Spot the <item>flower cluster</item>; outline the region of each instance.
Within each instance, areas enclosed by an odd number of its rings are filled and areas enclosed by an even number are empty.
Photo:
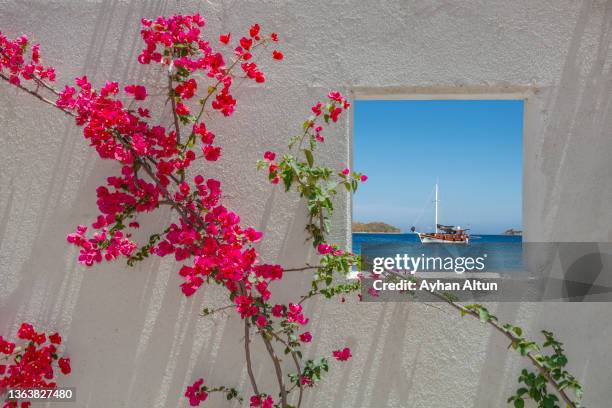
[[[23,345],[18,346],[13,342],[7,340],[0,336],[0,384],[0,395],[4,394],[8,388],[34,388],[51,389],[56,387],[55,377],[57,368],[64,375],[71,374],[70,358],[59,357],[58,348],[62,342],[61,336],[57,332],[49,335],[43,332],[37,332],[31,324],[23,322],[16,336],[24,341]],[[19,406],[16,401],[8,401],[4,403],[4,408],[11,408]],[[30,402],[21,402],[21,408],[30,407]]]
[[[339,361],[345,361],[349,360],[352,356],[350,348],[346,347],[341,350],[337,350],[333,351],[333,356]]]
[[[274,401],[271,396],[263,394],[259,395],[255,395],[251,396],[250,401],[250,407],[253,408],[272,408],[274,405]]]
[[[27,36],[23,35],[13,40],[9,39],[0,32],[0,73],[4,78],[8,78],[9,82],[14,85],[20,85],[22,79],[28,81],[36,81],[41,85],[43,80],[55,81],[55,72],[53,67],[46,67],[41,64],[40,53],[38,44],[30,44]]]
[[[184,395],[188,400],[190,406],[198,406],[208,398],[211,393],[219,392],[224,393],[227,400],[237,399],[240,403],[244,400],[240,397],[237,390],[233,388],[223,387],[219,387],[211,388],[204,384],[204,379],[200,378],[191,385],[186,388]]]
[[[87,227],[79,226],[76,232],[68,236],[68,241],[80,248],[79,261],[88,265],[122,256],[130,258],[137,248],[129,232],[124,234],[125,221],[134,218],[140,213],[154,210],[163,204],[182,207],[180,222],[171,224],[157,244],[148,246],[142,256],[152,253],[161,256],[174,254],[178,262],[195,256],[193,265],[181,269],[180,273],[185,281],[181,288],[186,295],[191,295],[214,270],[216,280],[234,288],[254,264],[255,252],[242,248],[260,239],[261,234],[249,228],[243,230],[239,225],[240,218],[219,203],[221,192],[218,180],[196,175],[191,184],[185,180],[185,172],[197,157],[195,146],[198,140],[201,144],[201,158],[215,162],[221,154],[221,148],[213,145],[215,136],[200,119],[208,98],[215,96],[210,106],[228,116],[232,114],[236,102],[230,92],[234,76],[231,69],[236,63],[250,60],[252,49],[271,40],[261,37],[259,25],[251,26],[250,37],[243,37],[235,50],[235,61],[228,67],[222,54],[213,50],[212,45],[201,36],[201,29],[206,22],[196,13],[190,16],[159,17],[154,20],[143,19],[141,35],[146,45],[137,59],[143,64],[156,63],[170,67],[169,81],[173,112],[177,120],[172,129],[148,123],[149,110],[141,106],[137,110],[129,108],[136,102],[144,101],[149,93],[143,85],[125,85],[123,99],[132,100],[127,107],[121,96],[121,86],[115,82],[108,82],[97,92],[86,77],[76,78],[75,87],[67,86],[60,94],[56,106],[75,113],[77,124],[84,127],[83,133],[102,158],[116,160],[122,164],[121,175],[107,178],[107,186],[98,187],[97,193],[100,215],[92,226],[96,231],[91,238],[85,235]],[[200,100],[201,111],[194,116],[188,103],[196,94],[199,85],[195,73],[201,73],[217,82],[208,89],[207,96]],[[254,62],[248,62],[251,72],[259,71]],[[138,228],[138,222],[128,222],[127,227]],[[186,131],[187,139],[181,141],[181,133]],[[144,173],[151,177],[147,180],[140,176]]]
[[[204,389],[203,385],[205,381],[201,378],[196,380],[192,385],[188,386],[185,393],[185,397],[188,398],[190,406],[197,406],[208,398],[208,393]]]

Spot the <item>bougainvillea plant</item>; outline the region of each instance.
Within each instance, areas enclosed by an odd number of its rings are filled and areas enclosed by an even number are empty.
[[[334,297],[356,292],[360,287],[359,280],[342,280],[359,258],[328,241],[334,197],[342,187],[352,194],[367,177],[348,168],[334,169],[319,165],[315,158],[316,150],[325,143],[326,127],[336,122],[351,105],[338,91],[331,91],[325,99],[313,105],[300,135],[289,138],[288,149],[283,154],[266,151],[256,167],[266,170],[270,183],[283,185],[286,192],[294,192],[306,200],[308,220],[304,227],[319,255],[318,264],[290,269],[274,264],[262,263],[253,245],[263,237],[261,232],[241,224],[239,216],[223,205],[221,183],[213,177],[197,173],[192,165],[198,161],[217,161],[223,153],[206,118],[215,113],[231,117],[238,104],[233,91],[238,78],[263,83],[267,79],[255,60],[280,39],[275,32],[264,34],[258,24],[253,24],[243,37],[225,33],[216,38],[206,37],[202,32],[205,22],[199,14],[142,19],[141,36],[145,45],[138,57],[139,64],[158,66],[163,73],[166,104],[164,109],[171,115],[170,123],[158,123],[154,118],[164,116],[147,104],[149,90],[141,84],[121,84],[110,80],[98,89],[85,75],[59,90],[53,86],[55,71],[41,64],[38,45],[32,45],[25,36],[12,40],[0,35],[0,78],[74,118],[85,137],[101,158],[116,161],[118,171],[96,190],[99,215],[90,226],[80,225],[66,239],[79,249],[79,261],[87,266],[124,257],[130,266],[150,256],[172,256],[182,265],[177,269],[182,283],[179,288],[185,296],[193,296],[202,285],[217,285],[227,294],[228,305],[218,309],[205,309],[203,315],[210,315],[220,310],[233,309],[244,324],[244,352],[251,389],[247,398],[233,386],[211,386],[200,377],[186,388],[184,395],[191,406],[199,406],[213,392],[223,393],[228,400],[246,401],[251,407],[301,407],[304,390],[315,386],[330,369],[329,356],[341,362],[352,358],[351,349],[342,344],[317,359],[305,359],[301,347],[315,340],[308,328],[311,319],[304,314],[303,303],[314,296]],[[312,282],[309,291],[286,303],[272,302],[272,290],[288,271],[312,271]],[[174,221],[142,243],[135,242],[132,233],[140,227],[139,215],[152,212],[167,206],[175,213]],[[261,389],[253,372],[251,341],[262,341],[278,386],[275,390]],[[277,61],[283,60],[283,53],[275,48],[268,55]]]
[[[22,340],[21,344],[9,341],[0,336],[0,398],[5,397],[8,389],[54,389],[57,385],[55,380],[57,370],[66,376],[71,373],[70,359],[66,357],[60,357],[58,349],[62,343],[62,339],[59,333],[47,334],[43,332],[36,332],[31,324],[23,322],[17,334],[18,339]],[[20,403],[14,400],[7,401],[3,403],[3,408],[15,408],[19,406],[25,408],[30,406],[30,402],[24,401]]]
[[[261,239],[263,233],[240,224],[240,217],[222,204],[220,181],[192,172],[195,160],[217,161],[221,154],[221,147],[215,144],[215,135],[204,121],[205,113],[216,111],[230,117],[238,104],[232,92],[237,76],[262,84],[266,79],[255,60],[259,51],[278,41],[277,33],[263,34],[258,23],[251,26],[248,33],[233,44],[231,33],[224,34],[214,41],[202,36],[203,19],[196,14],[142,21],[141,35],[145,45],[138,57],[139,64],[158,64],[166,74],[168,108],[172,116],[170,127],[155,122],[150,108],[145,105],[149,92],[143,85],[108,82],[98,89],[85,77],[78,77],[73,85],[57,91],[51,84],[55,78],[53,69],[41,66],[38,46],[30,44],[26,36],[13,40],[0,36],[0,75],[4,79],[75,118],[85,137],[101,158],[117,161],[120,171],[96,190],[99,215],[90,226],[81,225],[66,238],[79,249],[79,261],[88,266],[122,257],[131,265],[151,255],[172,256],[183,265],[177,270],[183,282],[180,286],[185,296],[193,296],[204,283],[218,285],[225,289],[229,300],[244,323],[244,345],[252,391],[249,401],[251,406],[289,406],[289,393],[298,392],[297,407],[301,404],[303,389],[315,385],[329,366],[326,358],[304,361],[300,347],[313,340],[301,303],[318,294],[330,296],[355,290],[359,287],[356,283],[333,285],[334,272],[347,273],[357,257],[324,242],[336,186],[343,185],[353,192],[363,175],[315,166],[313,152],[316,144],[323,143],[322,131],[325,124],[335,122],[350,104],[339,92],[331,92],[325,102],[318,103],[312,108],[314,115],[306,121],[301,142],[306,142],[309,148],[298,147],[297,152],[304,155],[304,161],[287,153],[277,165],[274,152],[264,154],[272,184],[282,180],[288,191],[294,182],[300,185],[299,193],[309,199],[311,219],[308,227],[321,254],[321,265],[317,267],[311,291],[284,305],[271,302],[271,283],[282,279],[285,270],[279,265],[261,263],[253,244]],[[259,389],[251,368],[251,336],[258,336],[264,344],[274,369],[279,387],[277,392]],[[132,240],[132,232],[139,227],[138,215],[159,209],[168,205],[176,214],[176,219],[141,245]],[[206,400],[210,392],[224,392],[228,399],[242,398],[233,387],[210,387],[198,378],[184,393],[193,407]],[[292,359],[295,371],[285,375],[278,348]],[[328,350],[339,362],[350,358],[349,348],[339,347],[340,351]],[[283,60],[282,52],[274,49],[271,53],[273,60]]]

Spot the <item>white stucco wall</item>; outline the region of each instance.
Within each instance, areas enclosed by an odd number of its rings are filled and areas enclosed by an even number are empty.
[[[138,31],[141,16],[200,11],[208,20],[210,33],[246,31],[253,21],[282,34],[283,64],[269,64],[266,87],[243,86],[237,114],[230,120],[216,120],[213,126],[225,150],[219,166],[205,170],[223,180],[228,203],[245,221],[267,233],[260,249],[267,259],[297,267],[309,255],[303,244],[303,208],[254,174],[254,163],[266,149],[280,150],[308,113],[308,105],[332,88],[360,95],[376,92],[394,93],[525,92],[529,95],[525,142],[524,219],[527,240],[542,241],[578,240],[612,242],[612,73],[612,1],[476,1],[159,1],[0,1],[0,30],[12,37],[25,31],[42,44],[47,63],[57,66],[59,84],[85,73],[99,83],[109,78],[154,83],[152,73],[135,62],[140,46]],[[201,307],[223,301],[215,287],[186,300],[178,289],[177,264],[169,259],[152,259],[131,270],[118,263],[86,270],[75,262],[75,252],[64,240],[77,224],[89,222],[96,213],[94,192],[113,166],[98,160],[70,119],[0,83],[0,334],[14,333],[22,319],[63,332],[74,371],[62,384],[77,387],[78,402],[67,407],[184,407],[183,386],[202,374],[209,383],[247,386],[239,321],[197,317]],[[313,335],[320,339],[309,351],[316,356],[348,340],[355,357],[342,368],[333,364],[331,375],[317,391],[307,394],[306,407],[504,407],[525,360],[506,350],[507,342],[478,323],[423,304],[366,304],[314,301],[307,309],[314,318]],[[500,319],[522,325],[535,337],[543,327],[555,331],[566,344],[572,370],[584,382],[588,407],[610,407],[612,399],[612,305],[604,303],[492,304]],[[348,118],[327,141],[326,161],[338,166],[350,159],[350,122]],[[334,240],[347,244],[350,207],[347,197],[339,197]],[[308,276],[293,274],[280,292],[281,299],[293,299],[308,284]],[[264,382],[271,377],[271,366],[256,365],[257,376]],[[212,399],[209,406],[224,406],[220,400]],[[152,219],[153,228],[167,220]]]

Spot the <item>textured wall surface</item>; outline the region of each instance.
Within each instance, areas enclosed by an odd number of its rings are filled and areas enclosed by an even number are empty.
[[[244,223],[260,228],[266,235],[259,249],[267,259],[296,267],[311,255],[303,244],[303,204],[274,190],[253,167],[264,150],[280,150],[308,113],[308,105],[332,88],[364,95],[371,93],[486,93],[523,92],[529,96],[526,111],[524,204],[525,238],[536,241],[612,241],[612,2],[565,0],[475,1],[101,1],[0,1],[0,30],[11,37],[26,32],[42,44],[47,63],[57,66],[59,85],[85,73],[98,84],[107,79],[154,84],[158,74],[135,63],[141,45],[138,34],[140,18],[172,13],[200,11],[208,20],[209,33],[246,31],[253,21],[281,33],[285,62],[267,65],[268,81],[264,87],[242,86],[237,114],[229,120],[215,119],[211,125],[224,148],[223,160],[203,172],[218,175],[224,183],[228,205],[242,214]],[[40,328],[58,329],[65,335],[67,351],[73,358],[73,373],[63,384],[77,387],[77,407],[184,407],[183,386],[201,375],[212,383],[247,387],[239,321],[197,317],[202,307],[223,303],[220,292],[212,287],[187,300],[178,291],[177,264],[169,259],[152,259],[131,270],[119,262],[86,270],[75,262],[76,252],[65,243],[65,234],[95,217],[95,188],[114,168],[98,160],[70,119],[0,83],[0,334],[15,333],[21,320],[30,320]],[[342,367],[335,367],[323,386],[307,396],[305,407],[503,407],[525,361],[506,350],[507,342],[475,321],[459,318],[454,312],[417,304],[366,304],[313,301],[306,310],[314,317],[313,335],[321,339],[308,352],[315,356],[347,341],[356,357]],[[491,304],[500,319],[522,325],[534,337],[542,327],[555,331],[566,344],[571,368],[585,384],[587,407],[609,407],[612,400],[612,305],[606,303]],[[328,139],[325,160],[338,167],[350,159],[351,122],[348,117]],[[348,243],[350,201],[346,196],[339,197],[334,241]],[[307,275],[292,274],[278,296],[282,300],[293,299],[308,283]],[[256,363],[255,371],[263,382],[272,377],[270,365]],[[150,218],[151,231],[168,219]],[[223,406],[222,401],[212,398],[210,406]]]

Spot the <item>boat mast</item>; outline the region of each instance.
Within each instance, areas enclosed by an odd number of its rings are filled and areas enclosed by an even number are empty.
[[[438,180],[436,180],[435,189],[435,232],[437,235],[438,231],[438,187]]]

